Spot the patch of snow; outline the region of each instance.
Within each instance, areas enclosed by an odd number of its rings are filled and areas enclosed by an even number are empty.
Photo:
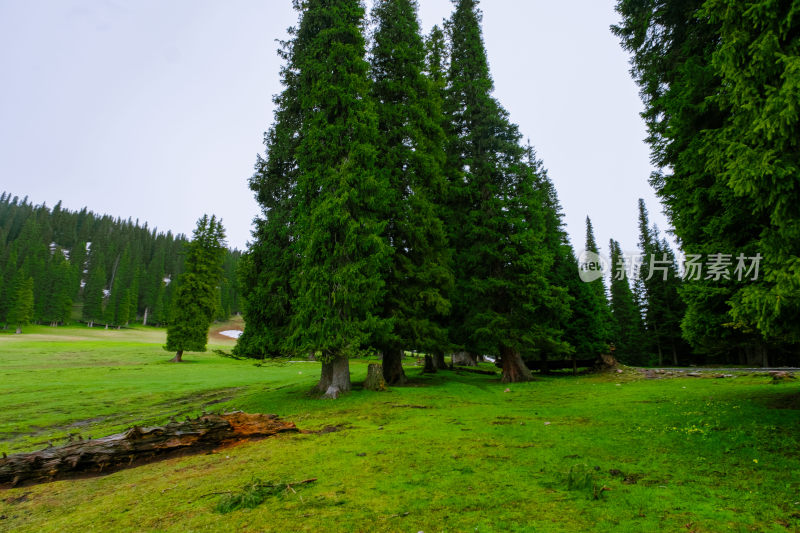
[[[225,330],[227,331],[222,331],[218,334],[228,337],[232,338],[237,339],[240,337],[243,332],[239,330]]]

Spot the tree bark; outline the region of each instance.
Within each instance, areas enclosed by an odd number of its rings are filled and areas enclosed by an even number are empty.
[[[383,375],[385,380],[388,385],[392,386],[405,385],[408,381],[403,369],[402,362],[403,351],[399,348],[390,348],[384,350],[382,359],[383,371]]]
[[[149,311],[148,307],[145,307],[143,319],[143,324],[141,325],[145,326],[147,325],[148,311]]]
[[[434,365],[437,370],[447,370],[448,366],[446,363],[443,352],[435,352],[433,355],[433,361]]]
[[[531,371],[525,366],[519,351],[509,347],[503,346],[501,350],[502,378],[502,383],[513,383],[531,381],[532,379]]]
[[[330,386],[332,382],[333,374],[333,367],[332,363],[328,362],[322,362],[320,379],[316,387],[317,391],[321,393],[325,393]]]
[[[317,387],[318,391],[324,393],[324,397],[334,399],[338,398],[342,393],[349,392],[352,388],[350,379],[349,364],[349,358],[341,356],[332,356],[325,357],[323,352],[323,359],[329,362],[322,362],[321,377]]]
[[[423,373],[436,373],[437,369],[434,363],[433,357],[429,354],[425,354],[424,359],[424,364]]]
[[[16,454],[0,459],[0,487],[18,486],[78,476],[107,473],[171,456],[180,453],[205,451],[226,444],[246,439],[270,436],[280,433],[298,431],[294,423],[282,421],[275,415],[251,414],[237,412],[221,415],[205,415],[196,419],[183,422],[173,422],[161,427],[144,428],[134,427],[123,433],[97,439],[76,442],[59,447],[51,447],[37,452]]]
[[[178,350],[175,356],[170,362],[176,363],[180,363],[182,362],[182,358],[183,350]]]

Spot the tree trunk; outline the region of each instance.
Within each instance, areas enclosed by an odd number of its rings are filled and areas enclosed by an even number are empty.
[[[178,350],[175,356],[170,362],[176,363],[180,363],[182,362],[182,358],[183,350]]]
[[[531,371],[525,365],[519,352],[512,348],[503,346],[501,347],[502,383],[512,383],[523,382],[532,380]]]
[[[402,349],[394,348],[384,349],[382,358],[383,374],[385,380],[388,385],[393,386],[403,385],[408,382],[402,366],[402,359],[403,353]]]
[[[677,351],[674,342],[672,345],[673,365],[678,366],[679,364]]]
[[[456,352],[452,354],[452,361],[454,366],[460,365],[461,366],[477,366],[477,358],[475,354],[469,352],[465,352]]]
[[[335,356],[331,359],[331,355],[323,353],[323,359],[330,362],[322,362],[321,377],[317,386],[317,390],[324,393],[324,397],[334,399],[338,398],[342,393],[351,391],[351,385],[349,367],[349,358],[341,356]]]
[[[111,472],[186,452],[196,452],[210,450],[222,445],[246,439],[269,436],[284,432],[298,432],[294,423],[282,421],[275,415],[250,414],[238,412],[221,415],[204,415],[195,420],[188,419],[184,422],[173,422],[161,427],[144,428],[134,427],[123,433],[97,439],[76,442],[31,453],[22,453],[0,458],[0,488],[31,484],[66,478]]]
[[[434,365],[437,370],[447,370],[448,366],[446,363],[443,352],[435,352],[433,355],[433,361]]]
[[[147,325],[148,311],[149,311],[148,307],[145,307],[143,319],[143,324],[141,325],[145,326]]]
[[[425,354],[424,359],[424,364],[423,373],[436,373],[437,369],[434,363],[434,360],[432,356],[428,354]]]

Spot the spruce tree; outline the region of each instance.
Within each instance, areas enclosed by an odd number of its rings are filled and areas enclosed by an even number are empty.
[[[680,295],[681,281],[675,256],[667,242],[660,238],[658,230],[655,226],[650,227],[649,218],[644,201],[639,199],[639,209],[640,249],[643,259],[637,280],[641,287],[641,301],[644,324],[647,334],[645,341],[649,348],[656,351],[659,365],[663,365],[665,353],[671,356],[673,365],[679,365],[679,354],[687,354],[688,350],[682,338],[681,324],[686,307]]]
[[[298,197],[297,185],[299,172],[297,151],[301,137],[301,105],[299,97],[299,61],[308,40],[314,35],[307,30],[300,40],[297,28],[289,28],[291,39],[283,43],[279,53],[285,63],[281,70],[283,91],[273,99],[275,104],[274,123],[264,135],[266,157],[258,156],[249,185],[261,209],[261,215],[254,220],[253,240],[237,267],[238,284],[242,288],[244,329],[233,351],[239,355],[256,357],[275,356],[294,352],[294,347],[288,340],[291,333],[294,294],[292,279],[298,268],[296,209]],[[302,17],[304,7],[296,5]]]
[[[298,94],[302,119],[297,156],[298,169],[296,210],[298,267],[293,277],[293,314],[291,342],[303,352],[321,351],[322,374],[317,388],[331,398],[350,389],[349,357],[358,353],[372,339],[388,333],[393,323],[379,314],[385,291],[382,273],[386,271],[392,250],[384,238],[390,198],[388,185],[376,168],[377,123],[371,98],[362,25],[364,10],[357,0],[308,0],[296,38],[304,44],[302,51],[295,50],[298,73]]]
[[[622,362],[628,364],[642,364],[648,362],[643,360],[641,348],[642,340],[642,331],[641,312],[635,305],[632,291],[628,279],[628,270],[629,266],[625,260],[618,242],[612,239],[609,244],[611,268],[610,293],[610,308],[612,320],[611,336],[615,349],[615,356]]]
[[[567,292],[565,303],[569,306],[570,312],[559,316],[553,314],[550,318],[556,327],[563,331],[563,338],[566,344],[561,346],[561,352],[542,353],[543,364],[547,355],[560,356],[571,355],[585,358],[596,357],[607,351],[608,342],[604,332],[606,327],[601,321],[601,313],[598,300],[593,297],[592,286],[582,281],[579,275],[579,265],[564,225],[562,208],[556,190],[541,161],[537,159],[533,148],[529,146],[527,150],[527,162],[535,168],[539,181],[539,187],[545,199],[545,242],[555,258],[548,277],[552,285],[565,288]]]
[[[426,55],[426,74],[432,86],[430,96],[433,101],[433,105],[442,111],[437,115],[441,121],[440,128],[445,136],[443,143],[445,147],[449,145],[448,135],[451,131],[448,120],[444,113],[445,90],[447,85],[448,53],[445,33],[435,24],[425,41]],[[426,354],[426,372],[433,372],[450,368],[444,359],[445,349],[434,349],[431,355]],[[435,200],[439,211],[439,215],[443,222],[450,219],[447,214],[449,188],[445,179],[445,185]],[[442,326],[447,329],[449,342],[449,332],[452,322],[452,304],[449,314],[440,320]],[[451,271],[451,277],[453,272],[451,244],[448,240],[448,247],[450,251]],[[455,279],[453,275],[450,292],[451,296]],[[446,164],[440,168],[445,176]],[[446,238],[449,233],[445,222],[445,230]],[[451,343],[448,350],[452,347]]]
[[[208,331],[216,310],[217,289],[222,272],[222,261],[224,256],[225,236],[222,223],[213,216],[204,215],[198,222],[191,241],[187,246],[185,270],[181,276],[167,333],[167,341],[164,350],[177,352],[172,362],[182,362],[183,351],[193,351],[202,352],[206,350]]]
[[[102,253],[93,250],[91,254],[88,278],[87,282],[84,288],[83,305],[82,315],[89,327],[93,327],[94,322],[101,322],[103,317],[104,297],[104,292],[106,285],[106,273]]]
[[[611,342],[611,316],[609,306],[609,302],[604,277],[600,277],[587,283],[591,293],[591,304],[590,308],[594,310],[599,326],[599,337],[606,343]],[[586,228],[585,251],[594,254],[599,258],[600,251],[597,244],[591,219],[587,215],[586,222]]]
[[[703,7],[705,0],[667,1],[619,0],[616,7],[622,18],[621,24],[611,28],[631,55],[632,73],[640,87],[645,109],[642,115],[646,122],[653,161],[660,170],[651,176],[651,182],[662,201],[686,258],[698,257],[702,263],[715,254],[756,256],[760,248],[760,238],[771,224],[769,210],[758,209],[759,203],[742,195],[751,185],[737,191],[733,186],[743,157],[748,158],[754,153],[744,148],[749,139],[768,139],[763,128],[729,131],[727,125],[738,122],[745,123],[760,112],[761,92],[748,89],[733,99],[727,98],[737,90],[738,69],[745,77],[757,76],[760,69],[756,64],[767,65],[768,70],[782,68],[769,53],[753,54],[748,39],[770,24],[756,26],[731,33],[728,40],[722,36],[723,21],[709,14]],[[766,338],[758,329],[760,322],[768,332],[767,321],[761,322],[761,313],[769,313],[778,307],[756,305],[757,314],[740,313],[750,291],[745,283],[723,278],[708,278],[704,272],[697,276],[688,276],[681,288],[681,296],[688,306],[682,322],[682,334],[697,352],[728,363],[752,353],[765,364],[768,348],[789,340],[780,335]],[[715,57],[737,49],[741,55],[727,69],[715,64]],[[742,12],[724,2],[708,2],[710,11],[723,5],[726,19],[733,21]],[[766,4],[748,10],[748,16],[758,18],[778,7],[775,3],[768,10]],[[757,164],[765,163],[768,168],[772,159],[759,156],[752,160],[758,176],[768,175]],[[760,81],[756,85],[761,88],[772,87]],[[733,150],[726,154],[726,145]]]
[[[0,288],[0,320],[4,325],[8,326],[8,322],[7,318],[8,314],[11,309],[10,303],[15,297],[15,287],[14,283],[16,274],[18,270],[18,255],[15,247],[11,247],[6,257],[6,261],[3,267],[2,277],[4,281]]]
[[[16,334],[21,334],[23,326],[30,324],[34,317],[34,281],[32,277],[19,273],[15,278],[13,284],[13,297],[10,303],[10,308],[7,317],[7,322],[11,325],[16,327]]]
[[[425,49],[417,18],[417,3],[412,0],[382,0],[376,3],[373,14],[377,27],[372,40],[374,44],[371,52],[372,96],[376,104],[378,129],[377,154],[379,179],[388,183],[388,201],[392,208],[389,212],[384,236],[391,245],[394,254],[385,271],[386,290],[382,305],[382,317],[393,322],[393,328],[389,334],[374,340],[383,355],[383,371],[386,382],[391,385],[403,384],[406,380],[402,365],[403,349],[416,350],[426,353],[441,353],[447,348],[447,333],[440,320],[450,312],[448,293],[452,280],[445,231],[439,215],[443,191],[444,137],[440,104],[435,85],[425,74]]]
[[[560,332],[552,326],[548,316],[568,312],[564,302],[564,290],[551,285],[546,276],[555,258],[544,244],[545,233],[544,198],[538,187],[535,169],[526,163],[518,129],[509,121],[508,114],[491,95],[493,88],[480,27],[481,15],[474,0],[459,0],[448,27],[452,45],[444,107],[449,123],[446,172],[449,190],[446,216],[449,236],[453,247],[456,282],[453,299],[454,309],[451,331],[452,342],[475,354],[498,354],[505,383],[532,379],[522,359],[561,345]]]
[[[755,278],[748,277],[730,301],[734,326],[741,329],[754,327],[770,342],[800,343],[800,233],[800,203],[798,141],[800,137],[800,119],[797,112],[800,72],[797,67],[800,39],[797,3],[757,0],[743,4],[729,0],[706,0],[698,14],[717,30],[713,35],[717,43],[710,63],[720,82],[720,90],[711,96],[717,106],[728,111],[726,118],[719,128],[707,132],[702,153],[708,156],[707,168],[752,210],[750,218],[761,222],[751,244],[735,248],[734,267],[740,254],[747,258],[762,254],[761,275]]]

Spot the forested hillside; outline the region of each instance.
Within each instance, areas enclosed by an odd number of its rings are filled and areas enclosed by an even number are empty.
[[[78,212],[63,209],[59,201],[52,209],[43,204],[38,205],[4,192],[0,196],[0,325],[15,326],[30,323],[58,325],[79,321],[92,325],[124,326],[135,322],[147,325],[164,325],[169,323],[171,306],[179,275],[183,270],[183,254],[187,241],[184,235],[160,232],[136,221],[95,214],[85,208]],[[235,274],[240,254],[236,249],[225,253],[223,281],[219,289],[217,317],[226,318],[239,311],[239,298]]]

